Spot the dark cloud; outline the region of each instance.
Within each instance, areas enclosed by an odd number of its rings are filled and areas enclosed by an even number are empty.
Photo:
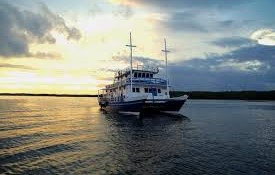
[[[178,13],[173,13],[172,17],[167,20],[164,21],[164,26],[168,26],[168,27],[173,29],[176,30],[182,30],[186,32],[207,32],[207,29],[200,23],[198,21],[195,14],[194,14],[190,12],[176,12]]]
[[[236,0],[224,2],[225,1],[213,0],[205,1],[201,0],[189,1],[190,0],[176,1],[161,1],[154,0],[152,1],[138,1],[145,6],[158,6],[161,14],[167,14],[161,19],[154,19],[160,23],[160,28],[166,29],[170,29],[173,31],[189,33],[203,32],[207,34],[212,34],[208,36],[218,33],[227,34],[230,36],[244,36],[244,31],[246,31],[245,35],[246,34],[263,26],[268,26],[273,25],[264,20],[257,20],[256,16],[262,16],[258,11],[265,10],[259,7],[259,10],[255,7],[255,3],[249,3],[252,1],[244,0],[238,1]],[[242,15],[242,11],[247,9],[253,9],[257,11],[248,10],[247,12]],[[262,2],[263,5],[267,2]]]
[[[81,38],[81,34],[79,30],[78,29],[74,27],[70,27],[66,24],[64,19],[58,15],[52,12],[46,5],[41,3],[40,6],[41,11],[41,15],[43,16],[45,21],[46,21],[50,24],[49,27],[52,27],[48,29],[48,31],[52,30],[56,30],[61,33],[65,35],[69,41],[71,39],[75,40],[79,40]]]
[[[78,29],[72,27],[68,27],[65,22],[63,18],[55,14],[48,9],[46,5],[42,4],[39,4],[39,12],[35,13],[31,11],[25,10],[21,10],[17,7],[4,2],[0,2],[0,23],[1,21],[0,30],[0,56],[4,57],[21,56],[27,56],[31,55],[29,52],[29,43],[47,43],[51,44],[55,43],[55,39],[50,32],[54,30],[66,36],[69,41],[71,39],[76,40],[80,39],[81,35]]]
[[[226,54],[220,55],[212,55],[205,59],[199,59],[199,58],[173,64],[169,66],[170,77],[172,84],[176,89],[195,90],[210,90],[214,91],[223,90],[268,90],[275,89],[275,81],[274,77],[275,73],[275,47],[259,45],[255,45],[248,47],[243,47]]]
[[[28,66],[22,65],[16,65],[12,64],[0,63],[0,68],[10,68],[19,69],[32,70],[36,70],[33,68]]]
[[[232,59],[240,61],[255,60],[255,59],[261,61],[267,62],[270,64],[275,62],[275,47],[273,46],[268,46],[256,44],[250,47],[246,47],[235,50],[230,53],[229,53],[219,57],[222,59]],[[217,58],[219,58],[218,56]]]
[[[211,43],[218,46],[226,48],[238,47],[247,46],[253,44],[255,44],[255,42],[250,39],[242,37],[234,36],[236,37],[232,37],[222,38],[212,42]]]
[[[256,72],[252,73],[253,72],[229,71],[221,71],[217,72],[211,71],[204,69],[193,69],[185,67],[176,66],[172,66],[170,71],[170,78],[171,84],[176,90],[201,91],[221,91],[226,90],[224,91],[235,90],[270,90],[275,89],[275,82],[271,79],[272,75],[270,74],[261,74]]]
[[[202,10],[199,14],[197,10],[191,9],[186,9],[188,10],[167,12],[165,17],[160,19],[154,19],[160,24],[160,28],[172,30],[173,32],[176,31],[188,33],[199,33],[197,32],[208,34],[220,33],[224,35],[227,33],[231,36],[233,35],[237,36],[240,35],[240,31],[251,31],[255,30],[262,25],[260,22],[252,20],[234,18],[230,19],[224,19],[218,16],[218,11],[213,12],[210,10]]]
[[[224,21],[219,21],[218,24],[220,27],[230,27],[234,26],[235,22],[236,21],[230,20],[222,20]]]
[[[214,34],[219,33],[224,35],[228,34],[230,36],[235,35],[237,38],[239,34],[240,36],[240,31],[252,32],[261,26],[266,24],[261,22],[253,20],[246,20],[248,19],[242,20],[237,18],[224,20],[217,17],[212,17],[210,12],[203,12],[199,13],[195,10],[188,10],[184,12],[171,12],[170,17],[156,20],[161,24],[160,28],[167,28],[173,31],[182,31],[186,33],[195,33],[199,32],[208,34]]]

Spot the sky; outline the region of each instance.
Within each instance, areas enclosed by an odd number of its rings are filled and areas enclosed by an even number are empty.
[[[82,0],[75,1],[63,0],[49,0],[45,1],[33,0],[0,0],[0,93],[46,93],[69,94],[96,94],[98,89],[112,83],[114,72],[129,66],[129,48],[124,46],[129,43],[129,32],[132,33],[133,44],[137,46],[133,51],[133,65],[147,65],[159,67],[161,71],[160,76],[164,76],[164,56],[161,51],[164,46],[163,41],[166,37],[168,49],[172,52],[168,53],[168,71],[171,90],[196,91],[221,91],[244,90],[275,90],[275,19],[274,10],[275,2],[271,0],[171,0]]]

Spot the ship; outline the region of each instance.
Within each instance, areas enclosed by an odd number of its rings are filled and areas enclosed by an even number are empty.
[[[160,72],[159,68],[146,65],[138,65],[133,68],[133,55],[132,57],[133,49],[136,46],[132,44],[132,37],[130,32],[130,43],[126,46],[130,48],[130,67],[116,72],[114,78],[113,83],[105,86],[105,88],[98,90],[98,103],[101,109],[110,111],[129,112],[138,112],[141,114],[148,113],[167,112],[178,113],[188,98],[188,95],[184,95],[179,97],[171,98],[169,89],[170,87],[168,79],[167,68],[167,53],[170,52],[167,48],[166,43],[166,39],[164,39],[164,49],[161,51],[164,52],[165,58],[165,78],[160,78],[157,76]]]

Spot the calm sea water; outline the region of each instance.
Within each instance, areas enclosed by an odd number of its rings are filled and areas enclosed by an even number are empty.
[[[0,174],[256,174],[275,174],[275,102],[261,101],[254,102],[242,101],[189,100],[181,112],[186,117],[164,116],[147,117],[141,120],[132,115],[126,115],[108,114],[100,111],[95,98],[37,97],[15,97],[1,96],[0,101]]]

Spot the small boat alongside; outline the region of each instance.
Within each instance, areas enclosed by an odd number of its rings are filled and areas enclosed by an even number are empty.
[[[98,91],[98,102],[101,108],[114,111],[129,112],[152,113],[169,111],[174,112],[178,112],[182,107],[188,98],[187,94],[183,96],[174,98],[170,98],[169,91],[169,83],[167,73],[167,53],[169,52],[166,47],[166,39],[165,42],[165,46],[164,50],[161,50],[165,53],[166,67],[166,79],[156,77],[159,73],[159,69],[155,67],[151,67],[145,65],[133,67],[132,64],[132,48],[137,46],[132,45],[131,32],[130,35],[130,44],[125,46],[127,46],[130,48],[130,67],[119,71],[115,73],[114,79],[113,83]]]

